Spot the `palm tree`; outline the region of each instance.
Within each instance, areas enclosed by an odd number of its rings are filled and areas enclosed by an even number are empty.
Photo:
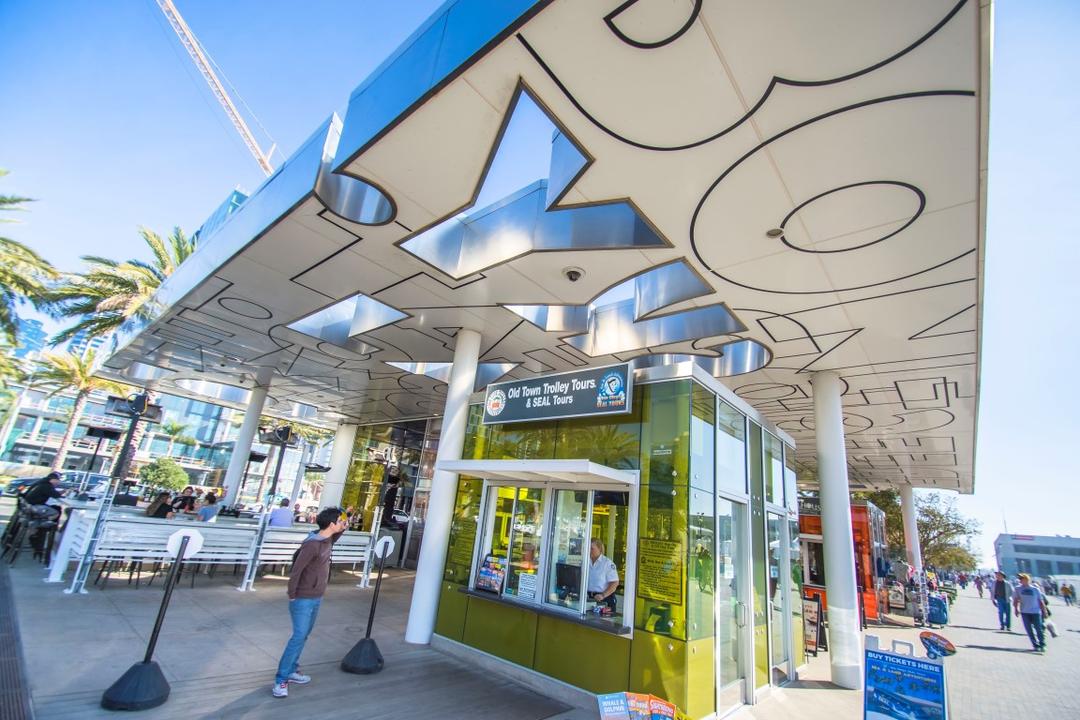
[[[40,306],[44,300],[48,290],[47,283],[59,275],[50,264],[34,251],[20,242],[0,236],[0,332],[11,342],[15,341],[18,322],[16,307],[22,301],[28,301],[35,306]],[[31,200],[20,196],[0,195],[0,211],[22,210],[21,205]],[[0,169],[0,177],[7,175],[8,171]],[[14,222],[9,219],[0,219],[0,222]]]
[[[83,356],[68,353],[60,354],[46,354],[39,362],[40,368],[36,374],[37,384],[52,388],[50,396],[66,391],[75,391],[75,402],[60,445],[51,466],[52,470],[61,470],[88,399],[91,393],[97,391],[123,394],[129,389],[118,383],[93,376],[94,358],[94,351],[89,351]]]
[[[139,260],[118,261],[98,256],[82,256],[88,267],[83,273],[65,273],[61,283],[45,295],[49,307],[62,317],[78,319],[75,324],[57,334],[52,341],[54,345],[69,339],[84,329],[92,336],[102,336],[114,331],[130,318],[149,318],[153,313],[148,303],[161,285],[195,250],[195,243],[178,227],[165,239],[143,226],[138,231],[153,255],[153,261],[149,263]]]
[[[183,445],[190,446],[197,443],[196,439],[186,434],[189,425],[173,421],[161,423],[161,432],[169,437],[169,443],[166,455],[170,457],[172,456],[175,444],[178,442]]]

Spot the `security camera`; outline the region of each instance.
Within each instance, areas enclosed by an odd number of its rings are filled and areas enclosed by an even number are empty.
[[[577,282],[585,273],[583,269],[576,267],[568,267],[563,269],[564,276],[571,282]]]

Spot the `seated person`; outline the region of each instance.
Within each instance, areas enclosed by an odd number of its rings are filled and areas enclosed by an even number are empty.
[[[271,511],[268,526],[275,527],[291,527],[293,524],[293,514],[289,507],[290,503],[288,499],[282,499],[278,507]]]
[[[30,546],[37,552],[41,552],[44,546],[45,534],[38,523],[46,520],[53,521],[59,518],[60,511],[48,505],[56,502],[64,494],[57,487],[61,481],[61,475],[57,472],[50,472],[49,474],[30,485],[20,494],[24,503],[34,508],[38,519],[30,525],[33,530],[29,537]]]
[[[195,510],[195,500],[193,487],[189,486],[182,491],[181,495],[174,499],[171,504],[171,508],[174,513],[184,512],[187,513],[193,513]]]
[[[590,544],[590,555],[591,563],[587,579],[587,585],[588,597],[597,603],[606,606],[613,613],[616,609],[615,593],[619,584],[619,576],[615,563],[604,555],[604,545],[599,539],[593,538]]]
[[[220,510],[221,506],[217,504],[216,496],[212,493],[208,492],[203,499],[204,505],[197,511],[197,521],[210,522],[215,521]]]
[[[161,491],[154,501],[146,508],[146,516],[161,519],[170,519],[175,516],[169,505],[170,493],[166,491]]]

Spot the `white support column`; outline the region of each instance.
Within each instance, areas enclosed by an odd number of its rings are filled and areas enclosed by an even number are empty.
[[[352,453],[358,425],[342,423],[337,429],[331,449],[330,469],[325,476],[324,486],[319,503],[321,507],[332,507],[340,504],[352,457]]]
[[[928,600],[926,593],[926,584],[924,579],[920,540],[917,527],[917,509],[914,501],[913,488],[909,485],[900,487],[900,494],[907,562],[912,566],[916,585],[916,619],[917,623],[925,622]]]
[[[434,629],[447,550],[458,478],[457,474],[436,469],[433,476],[422,542],[419,556],[405,638],[408,643],[429,644]],[[468,414],[468,403],[474,387],[481,340],[481,334],[473,330],[462,329],[457,332],[455,350],[445,405],[436,463],[461,459]]]
[[[258,430],[259,418],[264,406],[273,372],[273,368],[258,368],[255,380],[255,386],[251,391],[243,420],[226,473],[224,483],[225,488],[224,505],[231,505],[235,503],[242,479],[248,462],[252,444]]]
[[[816,372],[812,378],[816,445],[818,467],[826,588],[828,603],[828,635],[832,682],[844,688],[861,689],[863,677],[862,667],[863,657],[854,555],[853,535],[842,409],[842,382],[835,372]]]

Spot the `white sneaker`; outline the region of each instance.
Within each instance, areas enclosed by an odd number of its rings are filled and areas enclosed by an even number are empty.
[[[294,683],[300,685],[308,684],[311,680],[311,677],[298,672],[294,672],[288,677],[287,682],[290,683]]]
[[[277,684],[279,683],[274,684],[272,691],[273,696],[279,698],[283,698],[288,697],[288,682]]]

